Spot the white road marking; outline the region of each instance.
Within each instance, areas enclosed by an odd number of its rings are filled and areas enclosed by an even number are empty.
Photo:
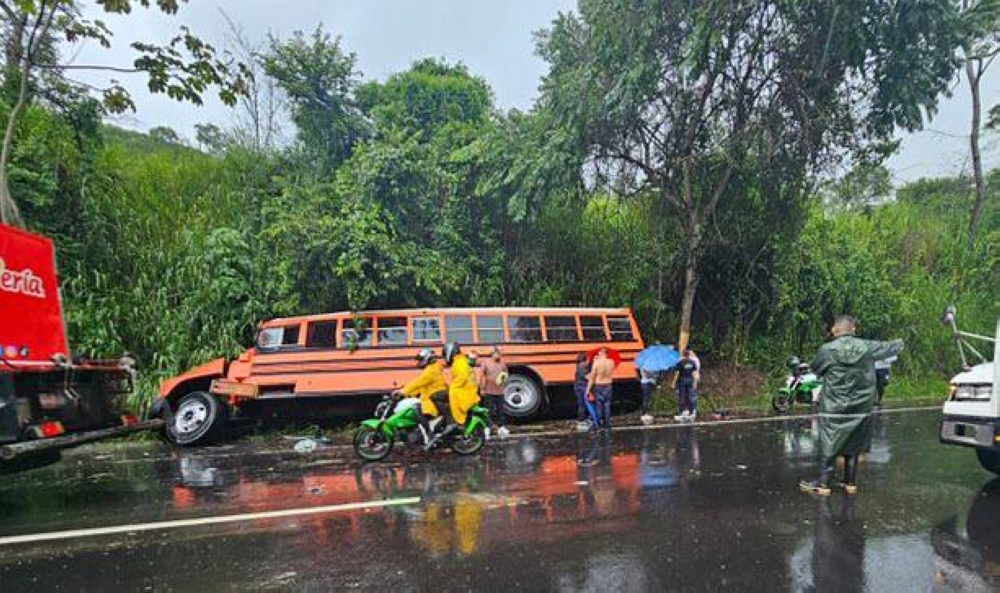
[[[419,504],[421,497],[402,498],[343,504],[259,512],[163,521],[147,523],[101,527],[0,537],[0,546],[16,544],[35,543],[48,541],[132,533],[227,523],[279,518],[395,506]]]

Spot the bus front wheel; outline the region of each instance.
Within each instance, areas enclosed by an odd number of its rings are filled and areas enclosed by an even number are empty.
[[[1000,476],[1000,451],[984,449],[976,449],[977,457],[980,464],[984,469]]]
[[[172,443],[182,446],[190,446],[206,444],[216,441],[222,438],[229,415],[227,406],[210,394],[198,390],[187,394],[179,400],[170,422],[166,428],[166,435]]]
[[[542,387],[533,379],[525,375],[515,373],[510,375],[504,394],[504,404],[507,415],[520,419],[530,418],[539,414],[543,407],[544,401],[544,393]]]

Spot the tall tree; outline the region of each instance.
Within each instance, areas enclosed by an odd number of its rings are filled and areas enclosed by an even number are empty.
[[[224,12],[222,13],[229,30],[229,45],[234,56],[242,63],[246,65],[246,92],[241,95],[234,113],[232,130],[227,134],[229,142],[251,149],[257,152],[274,150],[282,141],[282,124],[287,115],[285,100],[277,81],[266,73],[264,67],[265,41],[251,39],[240,26]]]
[[[198,145],[210,154],[217,155],[224,153],[230,140],[226,133],[216,125],[211,123],[201,123],[195,125],[196,134],[195,138]],[[152,134],[152,129],[149,133]]]
[[[356,142],[364,136],[367,127],[355,101],[354,92],[358,85],[360,74],[356,66],[356,55],[343,51],[339,38],[333,38],[319,26],[309,37],[297,30],[289,40],[271,38],[269,51],[263,59],[265,73],[275,79],[287,97],[292,118],[295,124],[302,147],[317,164],[319,172],[328,176],[349,156]]]
[[[85,2],[81,0],[0,0],[0,23],[4,38],[3,86],[10,104],[0,151],[0,222],[22,225],[19,209],[10,191],[8,167],[19,120],[29,102],[47,87],[57,86],[57,92],[98,93],[106,110],[115,114],[134,109],[134,104],[127,90],[117,80],[111,79],[107,87],[100,88],[72,81],[67,73],[83,70],[102,71],[117,74],[141,73],[147,77],[149,91],[163,93],[174,99],[200,104],[208,87],[217,87],[220,100],[232,105],[243,88],[243,68],[219,57],[214,48],[195,35],[186,27],[181,27],[180,33],[164,46],[139,41],[130,45],[137,54],[131,66],[69,63],[60,59],[60,46],[95,41],[105,48],[111,48],[114,35],[102,21],[82,17]],[[123,15],[131,13],[134,7],[154,7],[168,14],[176,13],[182,0],[104,0],[96,2],[105,13]]]
[[[492,93],[487,83],[482,78],[471,75],[463,64],[452,65],[440,60],[429,58],[415,62],[408,70],[394,74],[383,83],[371,82],[361,86],[357,93],[360,106],[382,130],[397,129],[419,132],[422,140],[428,140],[447,127],[483,124],[489,116],[492,106]]]
[[[975,242],[982,217],[987,194],[986,181],[983,170],[980,143],[983,110],[981,88],[981,82],[989,67],[1000,53],[1000,0],[959,0],[965,33],[965,38],[962,44],[962,57],[964,61],[964,71],[971,95],[970,152],[974,185],[974,198],[970,213],[968,233],[968,247],[971,249]]]
[[[922,125],[922,109],[932,110],[955,70],[954,48],[958,45],[955,8],[946,0],[916,0],[903,4],[889,0],[804,1],[764,0],[580,0],[579,15],[561,14],[540,38],[540,53],[551,65],[542,85],[540,107],[553,113],[560,125],[574,131],[578,148],[587,159],[586,177],[623,194],[649,193],[658,197],[661,213],[676,221],[684,238],[684,274],[679,325],[679,343],[688,343],[708,225],[735,189],[734,180],[780,170],[790,209],[803,194],[809,174],[836,159],[878,157],[886,152],[886,143],[897,126],[910,130]]]

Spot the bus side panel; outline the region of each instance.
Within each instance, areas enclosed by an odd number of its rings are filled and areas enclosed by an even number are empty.
[[[352,352],[340,349],[300,349],[267,353],[256,352],[243,369],[247,381],[262,386],[265,395],[340,395],[384,393],[401,387],[420,373],[415,364],[416,355],[422,347],[440,348],[440,344],[423,344],[404,347],[362,348]],[[624,342],[510,343],[499,344],[508,367],[527,367],[534,371],[546,386],[573,384],[577,356],[604,345],[618,351],[623,361],[614,374],[616,381],[636,381],[635,357],[643,346],[640,339]],[[464,346],[465,352],[487,357],[493,344],[473,344]]]
[[[401,387],[420,373],[414,361],[419,348],[360,349],[353,352],[341,350],[324,350],[262,355],[258,355],[254,358],[248,381],[263,386],[266,394],[269,387],[278,390],[285,388],[294,393],[315,394],[331,394],[384,393]]]

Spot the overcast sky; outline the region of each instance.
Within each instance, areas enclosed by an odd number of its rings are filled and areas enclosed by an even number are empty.
[[[311,31],[321,22],[332,34],[341,36],[344,48],[357,54],[359,67],[366,78],[382,79],[423,57],[432,56],[462,62],[491,84],[500,107],[530,109],[546,64],[534,54],[533,32],[547,26],[559,11],[573,10],[576,0],[282,0],[191,0],[174,18],[140,9],[127,19],[104,18],[115,32],[115,46],[109,51],[92,44],[79,50],[75,62],[129,65],[132,58],[128,45],[135,40],[166,42],[183,23],[218,47],[225,47],[228,29],[222,11],[229,15],[250,37],[263,38],[268,32],[284,37],[297,30]],[[902,150],[889,162],[896,182],[958,172],[968,165],[969,94],[964,84],[956,84],[954,97],[945,101],[926,131],[904,137]],[[125,77],[120,81],[133,92],[138,112],[117,122],[122,126],[143,130],[160,125],[169,126],[191,139],[195,123],[212,122],[224,127],[232,120],[229,110],[214,98],[201,108],[146,93],[143,79]],[[987,108],[1000,100],[1000,64],[996,64],[984,84],[983,93]],[[1000,166],[1000,140],[996,134],[983,140],[987,167]]]

